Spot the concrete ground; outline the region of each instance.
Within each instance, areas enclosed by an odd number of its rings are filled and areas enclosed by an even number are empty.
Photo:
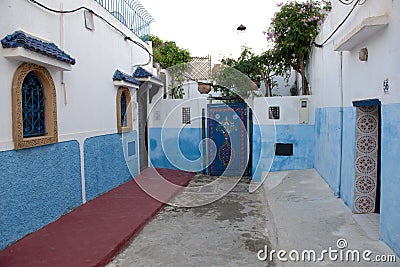
[[[375,240],[369,236],[357,223],[351,211],[342,201],[336,197],[325,182],[314,169],[303,171],[291,171],[270,173],[263,186],[266,194],[269,216],[273,231],[270,238],[275,249],[282,249],[289,252],[294,249],[299,251],[308,250],[315,250],[318,258],[323,250],[339,250],[336,255],[340,256],[340,250],[344,252],[343,261],[339,258],[335,261],[329,259],[329,255],[324,255],[324,261],[305,264],[288,261],[282,266],[300,266],[305,265],[312,266],[399,266],[399,258],[396,263],[387,263],[367,262],[362,260],[362,255],[360,262],[346,261],[346,253],[350,250],[358,250],[361,256],[365,250],[369,250],[373,253],[368,258],[375,260],[376,255],[396,255],[389,247],[381,241]],[[339,249],[337,245],[340,239],[343,244],[347,243],[344,249]],[[335,259],[335,254],[332,254],[332,259]]]
[[[336,198],[321,177],[313,170],[284,172],[271,173],[262,187],[252,194],[248,193],[248,185],[245,178],[228,194],[219,200],[204,206],[189,208],[166,206],[154,220],[148,224],[123,252],[110,263],[108,267],[121,266],[293,266],[398,266],[397,263],[387,263],[365,262],[362,258],[363,251],[370,250],[369,258],[374,259],[376,255],[395,255],[383,242],[370,238],[355,221],[351,212],[340,199]],[[197,200],[205,196],[212,199],[224,185],[212,182],[214,178],[198,175],[190,183],[188,189],[175,199],[175,204],[190,203],[196,202],[196,195],[187,193],[197,191]],[[324,261],[302,261],[303,252],[307,260],[310,250],[315,250],[317,260],[321,257],[321,251],[331,249],[331,258],[339,257],[336,261],[330,260],[328,252],[323,254]],[[272,260],[260,261],[257,256],[264,258],[266,249],[269,257],[272,250],[286,250],[286,254],[280,256],[288,262],[279,260],[276,254],[272,254]],[[345,261],[347,256],[353,260],[353,254],[345,254],[349,251],[360,250],[360,262]],[[196,186],[212,183],[210,186],[197,189]],[[299,254],[299,261],[295,262],[296,250]]]
[[[265,266],[265,264],[257,259],[257,251],[268,243],[265,230],[267,219],[267,215],[264,209],[265,197],[262,188],[258,193],[248,194],[248,186],[244,178],[234,190],[221,199],[210,204],[198,207],[190,208],[167,206],[154,218],[122,253],[107,266],[223,266]],[[214,178],[198,175],[190,182],[188,192],[200,185],[211,184]],[[199,195],[212,198],[222,186],[213,186],[213,188],[203,187]],[[183,193],[179,196],[188,202],[192,202],[193,195]]]

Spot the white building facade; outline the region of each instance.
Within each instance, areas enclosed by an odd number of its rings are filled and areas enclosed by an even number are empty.
[[[137,176],[142,168],[147,167],[147,157],[139,158],[139,149],[147,145],[138,139],[140,127],[146,127],[149,87],[160,88],[164,84],[152,74],[151,46],[142,40],[146,38],[142,25],[137,25],[129,20],[132,13],[141,6],[138,2],[132,1],[130,6],[117,5],[117,1],[41,0],[42,7],[28,0],[5,0],[0,2],[1,17],[0,36],[2,43],[0,62],[1,69],[0,102],[1,123],[0,132],[0,250],[13,242],[55,220],[67,212],[88,201]],[[153,20],[149,14],[141,13],[142,18],[148,24]]]
[[[400,51],[399,47],[400,35],[398,30],[400,23],[400,6],[398,1],[386,0],[368,0],[364,1],[348,1],[351,5],[345,5],[337,1],[333,1],[333,7],[315,43],[325,45],[313,49],[309,69],[310,83],[316,110],[315,117],[315,168],[327,182],[335,193],[356,213],[380,213],[380,239],[384,240],[399,256],[400,252],[400,232],[398,227],[400,220],[398,209],[400,192],[398,154],[400,150],[400,120],[398,114],[400,110],[400,85],[399,66]],[[333,36],[329,37],[344,19],[349,17]]]

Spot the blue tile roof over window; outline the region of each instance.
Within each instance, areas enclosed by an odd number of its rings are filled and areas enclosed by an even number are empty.
[[[163,82],[162,80],[150,73],[141,67],[137,67],[133,75],[134,77],[139,79],[142,78],[153,78],[153,79],[158,81]]]
[[[141,85],[141,82],[137,81],[134,77],[124,73],[117,69],[114,74],[113,76],[113,80],[116,81],[123,81],[138,85]]]
[[[22,47],[26,49],[55,59],[72,65],[76,64],[76,60],[59,48],[53,43],[46,42],[29,35],[22,31],[16,31],[16,32],[7,36],[1,40],[2,46],[4,48],[13,48]]]
[[[153,77],[153,75],[141,67],[138,67],[135,71],[133,76],[137,78],[144,78]]]

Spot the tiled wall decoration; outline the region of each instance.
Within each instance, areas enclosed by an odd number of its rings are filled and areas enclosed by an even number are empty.
[[[379,106],[371,106],[367,107],[357,107],[356,134],[356,153],[355,170],[354,213],[373,213],[375,210],[377,183],[378,172],[379,142]]]

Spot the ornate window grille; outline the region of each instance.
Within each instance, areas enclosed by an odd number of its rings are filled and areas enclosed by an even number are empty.
[[[23,82],[22,89],[22,100],[23,134],[24,138],[30,137],[34,137],[46,135],[45,107],[45,97],[43,85],[41,79],[32,72],[28,73]]]
[[[278,120],[280,119],[280,107],[278,106],[272,106],[274,107],[269,107],[269,119]]]
[[[118,133],[128,132],[132,131],[132,110],[131,95],[129,91],[130,90],[125,87],[119,87],[116,98],[116,105],[117,123],[117,127]]]
[[[56,90],[52,76],[46,68],[32,63],[23,63],[17,69],[14,74],[12,85],[12,108],[13,130],[13,139],[15,149],[22,149],[58,143],[58,134]]]
[[[127,102],[126,93],[124,92],[122,92],[121,97],[121,126],[123,127],[127,127],[127,118],[126,114],[127,110]]]
[[[190,107],[183,107],[182,110],[182,123],[185,124],[190,124],[191,122]]]

